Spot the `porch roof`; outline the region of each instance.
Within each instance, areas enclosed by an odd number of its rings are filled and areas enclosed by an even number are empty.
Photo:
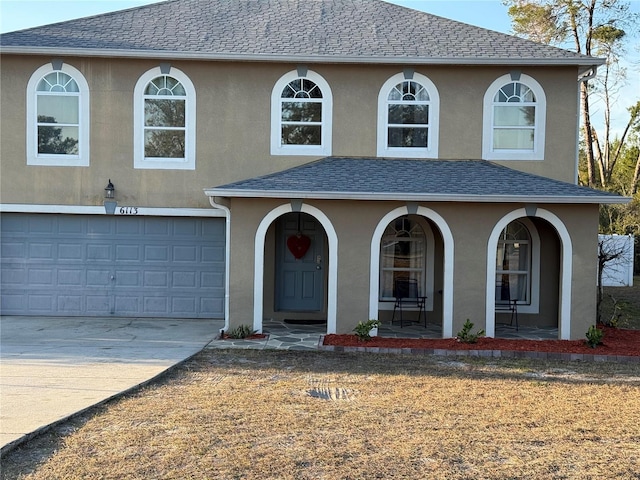
[[[604,204],[628,203],[631,199],[613,193],[601,191],[519,171],[484,160],[426,160],[347,157],[327,157],[297,167],[216,187],[204,188],[205,194],[210,197],[379,200],[471,202],[525,202],[548,203]]]

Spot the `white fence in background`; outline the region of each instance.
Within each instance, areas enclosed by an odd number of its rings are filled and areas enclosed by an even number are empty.
[[[620,253],[618,257],[606,263],[603,270],[602,281],[603,286],[613,287],[628,286],[633,286],[634,256],[634,239],[633,235],[606,235],[600,234],[598,237],[604,251],[610,253]]]

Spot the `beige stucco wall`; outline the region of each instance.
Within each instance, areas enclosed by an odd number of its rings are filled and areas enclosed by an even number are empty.
[[[370,252],[371,238],[378,223],[386,213],[405,204],[398,202],[311,201],[307,203],[319,209],[330,219],[338,238],[337,332],[349,333],[359,321],[368,319]],[[524,206],[508,204],[469,204],[439,203],[422,205],[435,211],[444,218],[453,236],[455,253],[454,272],[453,333],[459,332],[467,318],[476,324],[476,328],[485,328],[487,248],[489,236],[495,225],[505,214]],[[554,214],[566,227],[569,232],[573,254],[571,309],[571,338],[582,338],[589,325],[595,322],[595,267],[594,256],[597,240],[597,206],[556,206],[538,205]],[[288,202],[280,200],[233,199],[231,220],[230,305],[231,326],[253,322],[253,257],[255,232],[260,221],[273,209]],[[558,325],[558,304],[560,285],[560,266],[562,255],[559,250],[560,240],[553,227],[546,220],[534,219],[541,237],[541,249],[540,314],[523,316],[523,324]],[[436,308],[429,321],[438,323],[442,318],[442,309]],[[435,292],[442,288],[442,274],[437,270]],[[266,243],[265,260],[272,256],[272,244]],[[272,271],[267,269],[264,282],[268,284]],[[495,261],[495,252],[491,251],[491,262]],[[265,296],[273,292],[265,286]],[[443,240],[435,231],[439,243]]]
[[[209,207],[201,189],[280,170],[311,161],[316,157],[270,156],[270,100],[272,87],[279,78],[297,66],[290,64],[271,64],[177,61],[171,64],[186,74],[194,84],[197,97],[196,171],[133,169],[133,91],[138,77],[161,62],[151,60],[94,58],[90,59],[69,58],[64,61],[81,71],[89,84],[91,116],[90,167],[26,166],[25,131],[26,84],[34,70],[51,61],[51,57],[2,55],[0,119],[2,125],[0,151],[2,163],[1,203],[101,205],[103,190],[109,178],[114,182],[120,204],[156,207]],[[309,65],[309,68],[324,77],[331,87],[333,95],[333,156],[376,156],[377,101],[379,89],[388,78],[402,71],[402,66]],[[497,78],[510,72],[506,67],[469,67],[427,66],[414,69],[431,79],[440,92],[439,158],[452,159],[482,158],[482,103],[485,90]],[[521,68],[541,84],[547,95],[546,161],[501,162],[514,168],[572,182],[575,174],[577,87],[575,68]]]

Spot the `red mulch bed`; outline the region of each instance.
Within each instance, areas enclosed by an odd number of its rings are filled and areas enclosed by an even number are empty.
[[[603,343],[596,348],[589,347],[584,340],[515,340],[495,338],[481,338],[475,343],[465,343],[459,342],[455,339],[413,339],[374,337],[369,341],[360,341],[356,335],[345,334],[341,335],[331,334],[325,336],[323,345],[369,347],[429,349],[462,350],[492,350],[515,351],[527,351],[605,355],[640,356],[640,330],[619,329],[608,327],[598,327],[604,330]]]

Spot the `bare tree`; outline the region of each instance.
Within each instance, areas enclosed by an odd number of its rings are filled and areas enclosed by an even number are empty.
[[[607,60],[604,76],[604,86],[605,122],[605,132],[601,142],[592,123],[591,101],[590,97],[594,92],[593,86],[586,80],[580,83],[580,92],[583,130],[587,170],[587,184],[594,188],[598,183],[597,170],[600,171],[599,179],[602,186],[606,186],[609,174],[615,166],[617,156],[610,156],[610,115],[616,81],[623,78],[624,71],[618,68],[618,60],[623,47],[623,39],[626,33],[624,29],[628,27],[635,29],[636,18],[629,11],[629,2],[622,0],[504,0],[505,5],[509,5],[509,14],[512,18],[514,33],[547,44],[561,45],[569,42],[577,53],[589,55],[603,55]]]
[[[633,247],[629,248],[628,244],[623,244],[616,241],[614,236],[606,235],[600,235],[598,243],[598,259],[597,280],[598,284],[597,295],[597,322],[608,325],[614,323],[616,319],[612,318],[602,319],[603,315],[602,308],[604,296],[604,284],[606,268],[611,266],[616,263],[621,264],[628,263],[633,261]]]

